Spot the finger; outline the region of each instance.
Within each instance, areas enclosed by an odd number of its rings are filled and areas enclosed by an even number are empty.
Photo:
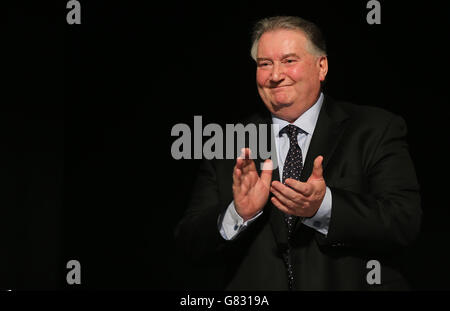
[[[314,160],[314,164],[312,173],[310,178],[317,179],[323,179],[323,167],[322,169],[323,156],[319,156]]]
[[[241,158],[245,158],[246,150],[246,148],[241,148],[241,152],[240,156]]]
[[[246,175],[242,175],[241,184],[241,188],[242,194],[247,194],[254,186],[255,182],[253,178],[253,176]]]
[[[248,148],[241,148],[241,153],[239,157],[238,158],[246,159],[250,159],[251,155],[251,150]]]
[[[249,158],[246,156],[248,152],[247,153],[246,148],[241,148],[241,152],[239,156],[237,157],[237,161],[236,161],[241,167],[245,162],[246,158]]]
[[[238,157],[236,161],[236,167],[242,170],[242,168],[244,164],[244,159],[242,157]]]
[[[233,185],[236,185],[234,186],[239,187],[241,183],[241,178],[242,172],[236,165],[233,172]]]
[[[245,159],[242,167],[243,174],[247,174],[248,172],[252,172],[252,171],[256,172],[256,167],[253,160],[251,159]]]
[[[292,200],[296,199],[298,196],[298,192],[285,185],[284,185],[278,181],[274,181],[273,183],[272,181],[272,187],[274,188],[283,194],[283,195]]]
[[[274,188],[272,186],[271,191],[276,198],[285,206],[290,209],[294,209],[295,205],[295,203],[291,200],[285,196],[280,192]]]
[[[236,182],[233,183],[232,187],[236,194],[244,195],[248,192],[250,188],[250,184],[248,176],[242,174],[242,171],[238,171],[235,177]]]
[[[292,210],[288,208],[279,201],[276,197],[272,197],[271,200],[272,203],[280,210],[286,214],[293,215],[295,215],[293,211]]]
[[[242,179],[241,184],[239,189],[242,195],[246,195],[250,189],[250,183],[247,176],[242,176]]]
[[[246,159],[251,159],[251,157],[252,153],[250,148],[244,148],[245,158]]]
[[[252,152],[250,148],[242,148],[241,151],[241,156],[244,160],[246,164],[251,163],[253,159],[252,158]]]
[[[311,195],[313,190],[311,186],[307,183],[304,183],[291,178],[287,178],[289,179],[286,179],[285,184],[291,188],[297,193],[307,196]]]
[[[263,165],[260,178],[261,178],[262,183],[267,187],[269,187],[271,182],[273,169],[273,164],[271,160],[269,159],[267,159],[263,164]]]

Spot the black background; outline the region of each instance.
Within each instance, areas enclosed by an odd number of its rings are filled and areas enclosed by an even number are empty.
[[[381,1],[381,25],[368,25],[366,21],[366,1],[288,1],[265,3],[261,1],[221,2],[168,1],[156,4],[151,1],[81,1],[81,25],[66,25],[66,1],[39,1],[10,3],[4,18],[7,22],[2,99],[0,114],[1,161],[0,168],[0,289],[182,289],[205,288],[211,281],[206,268],[190,269],[174,248],[173,230],[186,208],[199,160],[173,160],[169,151],[172,143],[171,128],[178,123],[193,125],[193,115],[203,115],[203,123],[233,123],[261,107],[255,85],[255,65],[249,55],[251,26],[260,18],[273,15],[297,15],[316,22],[322,29],[328,41],[329,71],[325,92],[335,98],[384,108],[400,115],[406,120],[409,131],[408,140],[422,190],[424,216],[421,236],[410,251],[409,262],[405,263],[410,281],[415,289],[450,289],[447,279],[450,275],[449,229],[447,145],[448,65],[448,9],[440,3],[429,1],[425,3]],[[82,284],[69,286],[66,282],[66,262],[72,259],[80,260],[82,269]]]

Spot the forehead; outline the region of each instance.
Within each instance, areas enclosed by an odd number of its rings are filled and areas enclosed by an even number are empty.
[[[306,36],[303,32],[299,30],[280,29],[278,30],[270,31],[263,34],[260,38],[258,44],[257,57],[275,57],[286,54],[293,53],[299,54],[303,54],[307,52],[307,48],[308,40]]]

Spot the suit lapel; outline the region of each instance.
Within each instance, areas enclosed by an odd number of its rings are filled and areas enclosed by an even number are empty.
[[[346,119],[347,115],[328,97],[325,97],[313,135],[304,164],[301,176],[301,181],[305,182],[308,179],[312,172],[313,164],[315,158],[320,155],[324,156],[323,165],[324,171],[338,143],[343,130],[342,121]]]
[[[324,172],[326,172],[326,168],[339,142],[345,127],[345,122],[342,122],[349,117],[332,99],[327,96],[325,96],[324,100],[312,138],[310,144],[306,158],[304,162],[304,166],[302,171],[300,180],[305,183],[312,172],[314,159],[321,154],[324,158],[322,164]],[[297,222],[296,229],[300,226],[300,222]]]

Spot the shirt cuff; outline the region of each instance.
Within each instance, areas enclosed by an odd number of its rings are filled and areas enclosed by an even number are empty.
[[[326,186],[326,192],[323,200],[321,205],[316,213],[313,217],[307,218],[303,218],[302,222],[306,225],[325,235],[328,235],[329,223],[331,218],[332,202],[332,197],[331,190]]]
[[[222,237],[226,240],[232,240],[250,224],[257,218],[261,215],[263,211],[258,212],[254,217],[245,221],[243,219],[237,212],[235,208],[234,201],[232,201],[229,205],[224,214],[222,218],[219,215],[218,224],[220,233]]]

